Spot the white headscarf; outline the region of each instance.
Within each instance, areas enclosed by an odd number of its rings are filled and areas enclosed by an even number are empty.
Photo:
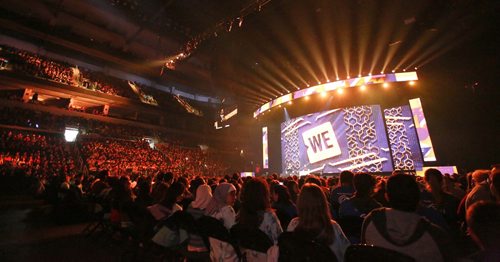
[[[210,186],[203,184],[198,187],[196,191],[196,196],[195,200],[190,205],[194,208],[201,209],[205,209],[208,204],[211,200],[212,198],[212,194]]]

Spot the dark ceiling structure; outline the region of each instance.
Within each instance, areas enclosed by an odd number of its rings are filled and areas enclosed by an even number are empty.
[[[449,0],[436,0],[414,1],[392,0],[375,1],[367,0],[270,0],[40,0],[28,0],[24,1],[4,0],[1,6],[0,30],[4,34],[36,43],[48,50],[56,50],[65,55],[126,70],[162,83],[183,85],[194,92],[223,98],[251,111],[263,103],[282,94],[327,81],[389,71],[419,70],[439,59],[448,52],[457,48],[479,46],[497,38],[498,6],[497,1]],[[193,53],[173,70],[162,68],[167,58],[181,52],[184,44],[202,34],[206,35],[198,43]],[[253,10],[244,10],[251,5]]]

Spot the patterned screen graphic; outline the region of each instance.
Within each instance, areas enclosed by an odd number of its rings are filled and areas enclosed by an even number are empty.
[[[415,126],[413,122],[411,110],[408,105],[384,109],[384,113],[389,141],[392,153],[392,159],[395,170],[422,170],[423,164],[421,153],[419,149],[419,142],[416,131]]]
[[[351,170],[355,172],[392,172],[392,163],[381,111],[379,105],[359,106],[314,113],[289,120],[281,124],[281,138],[283,174],[330,173],[338,173],[344,170]]]

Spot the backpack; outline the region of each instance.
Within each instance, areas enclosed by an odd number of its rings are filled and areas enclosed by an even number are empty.
[[[337,258],[327,245],[318,242],[313,239],[308,238],[295,232],[283,232],[280,236],[278,240],[279,252],[279,261],[296,262],[310,262],[331,261],[336,262]]]

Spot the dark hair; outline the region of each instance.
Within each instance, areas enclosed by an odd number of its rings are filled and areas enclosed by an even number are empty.
[[[298,183],[294,180],[289,180],[285,182],[285,184],[287,188],[290,195],[291,199],[295,204],[296,200],[297,202],[298,192],[295,192],[294,189],[297,189],[297,191],[301,191],[299,189]]]
[[[313,175],[309,175],[305,180],[305,183],[312,183],[317,185],[321,187],[322,185],[321,180],[317,177]]]
[[[187,187],[189,183],[187,178],[183,176],[177,178],[177,182],[179,182],[183,184],[184,184],[185,187]]]
[[[307,238],[317,240],[329,246],[333,241],[333,230],[328,203],[325,195],[322,189],[315,184],[307,183],[302,188],[297,203],[299,222],[295,230],[299,234],[303,235]]]
[[[196,195],[196,191],[199,186],[205,184],[205,182],[203,178],[199,176],[198,176],[191,180],[190,183],[189,190],[194,197]]]
[[[95,176],[101,180],[105,180],[109,175],[109,174],[108,170],[103,170],[101,171]]]
[[[241,208],[239,212],[238,219],[238,223],[250,227],[259,227],[262,221],[263,217],[263,211],[270,210],[270,202],[269,191],[267,183],[264,179],[252,178],[246,182],[243,186],[241,193]]]
[[[166,172],[163,177],[164,180],[162,181],[169,183],[171,183],[172,182],[174,178],[174,174],[171,172]]]
[[[431,176],[432,177],[436,178],[439,183],[442,183],[443,177],[442,173],[437,169],[433,168],[430,168],[425,171],[424,177],[426,181],[430,181]]]
[[[376,182],[376,181],[373,176],[367,173],[356,173],[353,178],[353,183],[355,191],[355,195],[359,197],[365,197],[369,196],[373,193],[373,189]]]
[[[151,193],[151,179],[150,177],[142,176],[138,178],[137,183],[137,187],[136,185],[137,190],[137,194],[143,196],[150,195]]]
[[[409,175],[397,174],[389,177],[386,188],[388,200],[392,208],[403,211],[411,212],[415,212],[420,199],[420,193],[418,185],[414,177]]]
[[[477,241],[480,246],[485,249],[493,248],[498,245],[499,238],[500,234],[500,204],[496,203],[483,201],[479,201],[471,206],[467,211],[467,223],[472,234],[477,237]]]
[[[351,184],[351,186],[353,182],[353,178],[354,174],[351,171],[345,170],[340,173],[340,183],[343,184]]]
[[[292,203],[290,197],[291,199],[290,194],[288,188],[283,185],[277,184],[276,184],[272,186],[272,192],[273,192],[278,195],[278,201],[276,202],[281,203],[290,204]]]
[[[184,193],[185,189],[185,185],[182,183],[178,182],[174,182],[168,189],[164,198],[161,202],[162,205],[170,209],[171,209],[176,202],[178,197],[180,196]]]

